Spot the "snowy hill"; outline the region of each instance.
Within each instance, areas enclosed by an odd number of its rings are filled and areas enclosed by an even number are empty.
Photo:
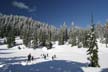
[[[7,48],[7,45],[0,45],[0,72],[108,72],[108,61],[107,63],[108,57],[107,58],[108,53],[108,48],[106,48],[104,44],[98,43],[99,49],[99,63],[101,67],[99,68],[87,67],[87,64],[90,62],[87,60],[87,56],[86,54],[87,48],[77,48],[77,46],[71,47],[72,46],[68,44],[62,45],[58,45],[57,42],[53,45],[53,49],[48,50],[44,51],[43,52],[43,48],[36,49],[28,48],[27,48],[23,45],[22,45],[16,46],[10,49]],[[34,55],[34,60],[28,63],[27,62],[27,56],[30,52],[33,57]],[[45,59],[40,55],[42,54],[46,54],[44,53],[48,53],[49,56]],[[52,60],[52,57],[55,53],[56,57],[54,60]],[[20,46],[21,48],[19,51],[18,47]]]

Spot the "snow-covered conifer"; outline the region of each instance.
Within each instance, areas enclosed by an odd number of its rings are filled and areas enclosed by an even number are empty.
[[[89,33],[88,43],[89,47],[87,51],[87,55],[89,55],[88,59],[90,62],[89,66],[95,67],[99,67],[98,58],[99,60],[98,55],[98,47],[95,34],[94,31],[95,31],[94,28],[95,30],[94,25],[92,25],[91,28],[90,35]]]

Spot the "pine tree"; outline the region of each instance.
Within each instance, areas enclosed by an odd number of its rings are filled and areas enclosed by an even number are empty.
[[[98,46],[96,42],[97,42],[96,39],[95,33],[94,28],[95,30],[94,26],[93,21],[92,22],[93,25],[91,26],[91,30],[89,34],[88,43],[89,47],[87,51],[88,52],[87,55],[89,55],[88,59],[90,62],[89,66],[95,67],[99,67],[98,58]]]
[[[33,48],[37,48],[38,46],[38,39],[37,34],[37,30],[36,30],[34,35],[33,38]]]
[[[69,34],[70,34],[69,41],[70,39],[69,43],[73,45],[71,46],[76,46],[77,39],[76,41],[77,33],[77,28],[76,30],[75,26],[73,21],[72,23]]]
[[[65,22],[64,21],[63,28],[63,35],[64,41],[67,41],[68,39],[68,30]]]
[[[48,30],[48,49],[51,49],[52,47],[52,43],[51,40],[52,42],[52,37],[51,26],[50,26]],[[53,33],[53,35],[54,35],[54,34]]]
[[[14,46],[15,44],[15,34],[13,29],[11,30],[10,30],[8,34],[7,39],[8,48],[10,48]]]
[[[24,41],[25,46],[30,47],[30,44],[29,44],[31,40],[31,36],[29,32],[24,32],[23,39],[23,43]]]
[[[88,41],[89,36],[88,31],[84,31],[86,32],[83,34],[83,40],[82,44],[83,42],[83,47],[88,48],[88,44],[89,46]]]
[[[105,37],[106,49],[108,46],[107,47],[108,42],[108,23],[107,21],[105,28],[105,36],[103,37]]]
[[[63,43],[67,41],[69,37],[68,36],[68,31],[65,21],[62,27],[61,25],[61,27],[59,33],[59,44],[61,45],[65,44]]]
[[[41,43],[40,46],[46,46],[46,33],[44,28],[40,28],[39,31],[39,33],[38,38],[39,36],[39,42]]]
[[[64,43],[64,35],[63,28],[61,26],[59,33],[59,45],[63,45]]]

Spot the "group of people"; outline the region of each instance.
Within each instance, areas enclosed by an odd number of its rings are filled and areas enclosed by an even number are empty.
[[[47,54],[41,54],[41,55],[44,59],[48,59],[46,58],[50,56]],[[50,58],[52,58],[53,61],[56,57],[56,55],[54,55]]]
[[[27,57],[28,58],[27,61],[30,62],[34,60],[34,58],[31,54],[30,52]],[[41,54],[41,55],[44,59],[48,59],[46,58],[50,56],[47,54]],[[52,58],[53,61],[56,57],[56,55],[54,55],[50,58]]]
[[[47,54],[41,54],[41,56],[45,59],[50,55]]]

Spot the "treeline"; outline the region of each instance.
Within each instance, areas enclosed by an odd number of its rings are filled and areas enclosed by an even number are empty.
[[[59,44],[62,45],[66,43],[67,42],[68,42],[74,46],[78,45],[78,47],[87,47],[87,41],[88,33],[90,29],[88,28],[87,30],[86,28],[84,29],[81,28],[76,26],[75,25],[72,21],[72,23],[69,29],[68,26],[67,28],[65,21],[64,24],[62,24],[60,28],[57,28],[51,25],[47,24],[37,21],[36,21],[31,18],[25,17],[25,16],[9,15],[0,14],[0,37],[2,38],[6,37],[7,39],[8,40],[4,43],[7,43],[9,47],[11,47],[15,45],[15,38],[16,36],[20,36],[21,39],[23,39],[24,43],[27,47],[31,47],[36,48],[40,46],[48,46],[50,49],[52,45],[51,43],[55,41],[59,41]],[[108,39],[107,24],[104,26],[101,24],[97,24],[95,30],[96,36],[98,39],[99,37],[101,42],[105,42],[103,40],[105,39],[106,40],[105,43],[108,43]]]
[[[26,46],[30,46],[31,40],[33,40],[34,45],[37,45],[37,42],[39,42],[44,46],[46,42],[57,40],[56,32],[57,30],[54,26],[39,22],[40,21],[36,21],[31,18],[25,17],[25,16],[9,15],[2,15],[1,13],[0,18],[0,37],[2,38],[6,37],[7,39],[6,43],[7,42],[9,42],[8,45],[9,43],[9,47],[13,46],[14,40],[15,40],[15,36],[19,36],[23,39],[24,43]]]

